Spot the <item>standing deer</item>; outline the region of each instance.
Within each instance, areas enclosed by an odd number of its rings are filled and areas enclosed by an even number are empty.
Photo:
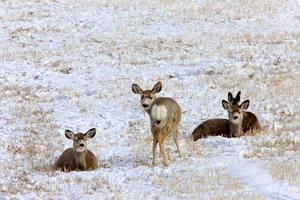
[[[160,151],[160,155],[162,156],[164,165],[167,166],[168,162],[166,157],[164,145],[164,141],[169,135],[173,135],[173,139],[176,145],[179,157],[181,157],[179,146],[179,133],[178,129],[181,118],[181,109],[175,100],[167,97],[155,97],[155,94],[160,92],[162,88],[162,83],[158,81],[151,90],[143,90],[136,84],[132,84],[132,89],[133,93],[142,95],[141,96],[140,104],[144,107],[145,111],[149,114],[151,126],[151,130],[153,137],[153,148],[152,146],[153,160],[152,165],[155,166],[156,158],[156,151],[157,143],[159,143]]]
[[[96,130],[97,129],[93,128],[89,130],[85,133],[86,134],[80,133],[74,134],[72,131],[68,130],[65,131],[65,136],[69,139],[73,140],[73,148],[69,148],[64,151],[57,161],[54,168],[64,171],[82,170],[83,171],[89,170],[93,170],[97,168],[97,163],[96,156],[91,151],[87,149],[87,140],[88,138],[92,138],[96,135]]]
[[[236,137],[242,136],[248,133],[248,132],[252,132],[255,133],[256,131],[261,129],[261,126],[256,116],[252,113],[248,111],[246,111],[249,106],[250,102],[250,100],[249,99],[244,101],[239,105],[241,92],[239,91],[234,99],[233,96],[229,91],[228,96],[228,102],[224,100],[222,100],[222,105],[224,109],[228,111],[229,124],[230,130],[230,134]]]

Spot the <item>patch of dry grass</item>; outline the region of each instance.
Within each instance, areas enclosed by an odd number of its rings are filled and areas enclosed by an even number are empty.
[[[234,61],[243,61],[246,68],[250,66],[260,67],[255,61],[261,58],[263,48],[270,52],[278,51],[277,46],[282,46],[284,52],[281,59],[285,60],[289,50],[297,51],[300,47],[296,41],[300,34],[296,32],[275,32],[254,34],[250,31],[236,33],[213,30],[209,32],[191,22],[198,23],[197,18],[204,23],[209,19],[218,26],[226,18],[239,20],[244,18],[251,19],[260,16],[270,16],[282,11],[288,2],[287,0],[272,1],[244,0],[236,2],[224,1],[187,1],[165,0],[146,1],[142,0],[134,1],[109,0],[105,1],[85,1],[79,0],[75,2],[62,4],[67,8],[70,15],[74,15],[74,6],[84,10],[91,7],[110,10],[112,8],[121,12],[130,10],[138,12],[139,7],[146,9],[154,16],[158,16],[162,13],[167,13],[166,20],[175,20],[175,24],[182,28],[190,31],[195,37],[190,37],[186,35],[171,37],[157,36],[151,39],[140,35],[128,34],[140,27],[146,28],[158,22],[156,18],[150,20],[145,16],[124,18],[122,27],[119,23],[114,24],[118,34],[113,33],[110,37],[97,34],[89,34],[80,42],[75,42],[75,38],[70,38],[65,32],[75,28],[65,24],[65,31],[54,25],[46,27],[25,27],[21,26],[9,32],[12,41],[22,43],[27,48],[16,49],[21,52],[7,50],[3,52],[3,58],[10,59],[16,57],[27,62],[38,63],[46,57],[48,61],[42,65],[57,72],[67,74],[72,72],[75,63],[89,60],[87,55],[74,54],[77,48],[89,49],[89,54],[101,55],[92,60],[98,64],[112,65],[122,65],[127,64],[135,66],[146,65],[156,65],[168,63],[186,66],[194,66],[199,64],[199,57],[210,59],[214,58],[218,55]],[[59,48],[41,50],[50,43],[46,41],[37,42],[35,38],[39,38],[50,33],[56,34],[61,31],[61,41],[52,41],[51,44]],[[35,13],[29,12],[24,14],[30,19],[38,18],[43,13]],[[93,26],[100,28],[98,22],[91,19]],[[70,58],[66,60],[61,58],[62,53]],[[35,4],[42,3],[34,0]],[[244,46],[237,49],[237,45]],[[13,21],[19,19],[7,19]],[[82,26],[81,32],[85,32]],[[61,10],[54,10],[60,13]],[[51,4],[51,0],[46,3]]]
[[[275,15],[280,12],[284,9],[288,2],[287,0],[280,0],[275,2],[270,0],[263,1],[257,0],[242,0],[237,2],[233,2],[225,0],[221,1],[209,0],[200,2],[195,0],[189,1],[167,0],[156,0],[152,1],[142,0],[131,1],[125,0],[111,0],[103,1],[99,0],[95,1],[88,1],[78,0],[77,4],[85,8],[92,6],[113,8],[126,9],[146,8],[147,9],[165,9],[168,14],[177,14],[177,16],[185,16],[186,18],[190,18],[198,16],[213,17],[226,17],[239,20],[246,18],[255,18],[258,14],[262,14]]]
[[[256,0],[242,0],[237,2],[227,1],[218,1],[211,0],[207,1],[203,1],[200,5],[200,13],[205,16],[211,16],[209,17],[217,16],[221,16],[230,18],[238,20],[250,18],[256,18],[257,15],[265,14],[270,15],[274,15],[278,13],[284,9],[288,2],[287,0],[281,0],[276,2],[269,0],[264,1]]]
[[[42,108],[39,104],[39,98],[35,97],[29,101],[20,103],[18,107],[14,110],[10,123],[16,123],[17,120],[19,124],[23,124],[23,126],[16,126],[14,131],[23,132],[23,135],[19,136],[14,142],[14,143],[8,146],[8,152],[15,154],[20,154],[29,162],[33,169],[37,169],[43,166],[48,166],[52,164],[54,152],[55,152],[63,146],[60,142],[56,141],[56,139],[59,135],[57,129],[59,128],[48,116],[51,112],[51,110],[47,111]],[[46,157],[50,160],[45,160]]]
[[[156,183],[161,187],[163,187],[169,191],[175,191],[181,193],[193,193],[206,192],[215,191],[222,190],[220,191],[235,190],[233,191],[241,190],[242,185],[239,180],[227,175],[223,169],[217,168],[219,169],[211,169],[207,170],[202,174],[198,174],[198,172],[192,172],[190,171],[178,173],[173,173],[170,177],[166,178],[161,178],[157,177]]]
[[[251,192],[247,192],[243,191],[244,187],[242,183],[238,179],[231,176],[226,173],[224,169],[220,168],[215,169],[208,169],[201,172],[186,170],[188,171],[180,171],[172,173],[169,177],[160,177],[158,176],[154,177],[154,184],[158,187],[170,192],[171,193],[188,194],[195,198],[200,194],[202,195],[209,194],[209,199],[264,199],[256,194]],[[233,192],[233,195],[230,195],[230,192]],[[221,194],[224,193],[224,195]]]
[[[104,55],[109,59],[113,59],[115,64],[119,65],[124,64],[128,64],[136,66],[140,65],[144,65],[153,64],[160,62],[171,62],[179,59],[183,63],[193,60],[198,54],[192,50],[196,47],[195,43],[187,40],[183,40],[181,37],[168,39],[160,37],[153,39],[147,39],[143,38],[137,39],[127,38],[103,38],[99,39],[93,36],[89,39],[91,43],[98,52]]]
[[[276,133],[272,131],[270,132],[266,133],[265,133],[261,135],[257,135],[252,137],[250,137],[247,139],[251,148],[248,152],[244,153],[244,157],[248,159],[251,158],[259,158],[266,159],[274,157],[279,157],[292,153],[296,153],[296,154],[300,152],[300,143],[298,139],[294,136],[289,134],[291,132],[281,132],[281,135]]]
[[[31,178],[32,172],[42,172],[51,175],[53,170],[52,166],[55,158],[54,155],[57,150],[63,148],[62,143],[56,139],[59,135],[58,130],[59,127],[55,124],[49,116],[52,112],[52,109],[46,110],[42,105],[51,101],[51,99],[45,97],[41,98],[36,92],[29,88],[17,86],[12,84],[8,86],[4,84],[1,89],[4,91],[1,97],[12,100],[13,99],[18,102],[11,110],[10,114],[10,118],[6,120],[6,127],[13,127],[9,130],[14,133],[14,138],[8,141],[6,148],[7,152],[15,164],[6,163],[2,166],[5,171],[7,171],[7,175],[11,174],[12,178],[6,187],[1,188],[1,192],[7,194],[14,194],[40,190],[36,184],[32,182]],[[17,172],[14,170],[18,168]]]
[[[300,164],[299,160],[294,159],[296,160],[278,161],[271,161],[268,166],[271,174],[273,178],[279,180],[283,181],[287,181],[290,185],[299,185],[300,181]]]

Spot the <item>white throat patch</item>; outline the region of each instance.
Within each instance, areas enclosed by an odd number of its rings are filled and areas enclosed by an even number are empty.
[[[231,119],[230,121],[234,124],[239,124],[240,122],[240,120],[238,119]]]

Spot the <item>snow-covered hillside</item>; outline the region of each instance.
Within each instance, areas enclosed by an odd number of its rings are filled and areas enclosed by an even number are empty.
[[[190,1],[172,0],[133,1],[125,0],[87,1],[39,0],[1,0],[0,5],[0,157],[0,199],[250,199],[300,199],[300,4],[299,0],[194,0]],[[158,80],[164,84],[160,96],[171,96],[181,105],[183,114],[180,130],[180,141],[183,157],[178,159],[172,139],[165,144],[171,164],[165,168],[159,160],[156,167],[151,167],[152,136],[148,117],[139,104],[140,97],[131,92],[131,83],[137,83],[143,88],[151,88]],[[193,142],[189,138],[195,127],[208,118],[227,117],[227,113],[221,106],[222,99],[226,99],[229,91],[235,93],[240,90],[242,99],[250,99],[250,110],[256,114],[264,128],[262,134],[238,138],[211,137]],[[97,129],[96,137],[88,141],[88,148],[97,155],[99,167],[96,171],[66,173],[53,170],[53,165],[64,149],[72,146],[72,142],[65,137],[64,129],[84,132],[93,127]]]

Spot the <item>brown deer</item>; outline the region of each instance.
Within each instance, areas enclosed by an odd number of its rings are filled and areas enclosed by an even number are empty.
[[[249,99],[244,101],[239,105],[241,92],[239,91],[234,99],[233,96],[229,91],[228,96],[228,102],[224,100],[222,100],[222,105],[224,109],[228,111],[229,124],[230,130],[230,134],[234,136],[235,137],[239,137],[245,135],[250,132],[254,133],[262,128],[256,116],[252,113],[248,111],[245,111],[249,108],[250,101]]]
[[[197,140],[202,138],[206,138],[209,136],[218,136],[220,135],[226,137],[232,137],[230,134],[230,130],[229,123],[228,119],[210,119],[203,122],[195,128],[193,132],[191,137],[193,141],[197,141]]]
[[[230,132],[229,120],[227,119],[210,119],[203,122],[195,128],[193,132],[192,133],[191,138],[193,141],[197,141],[197,140],[202,138],[206,138],[209,136],[218,136],[220,135],[226,137],[233,137]],[[239,100],[240,96],[240,92],[236,95],[238,96],[234,99],[232,98],[232,94],[230,97],[228,92],[228,101],[230,102]]]
[[[181,157],[179,146],[179,132],[178,130],[181,119],[181,109],[175,100],[167,97],[155,97],[155,94],[160,92],[162,88],[162,83],[158,81],[151,90],[143,90],[136,84],[132,84],[132,89],[133,93],[142,95],[141,96],[140,104],[144,107],[145,111],[149,114],[151,126],[151,130],[153,137],[153,148],[152,146],[153,160],[152,165],[155,166],[156,160],[156,151],[157,143],[159,143],[160,151],[160,155],[162,155],[164,165],[167,166],[168,162],[166,157],[164,145],[164,141],[169,135],[173,135],[173,138],[176,145],[179,157]]]
[[[96,156],[91,151],[87,149],[87,140],[88,138],[92,138],[96,135],[96,130],[97,129],[93,128],[89,130],[85,133],[86,134],[80,133],[74,134],[72,131],[68,130],[65,131],[65,136],[69,139],[73,140],[73,148],[69,148],[64,151],[57,161],[55,165],[55,168],[59,170],[66,171],[80,170],[84,171],[89,170],[93,170],[97,168],[97,163]]]

